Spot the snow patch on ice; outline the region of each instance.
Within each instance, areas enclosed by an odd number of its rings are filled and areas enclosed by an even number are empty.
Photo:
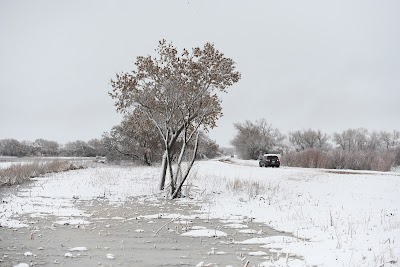
[[[202,229],[200,230],[191,230],[185,233],[181,234],[181,236],[202,237],[221,237],[226,236],[228,235],[224,232],[218,230],[206,229]]]
[[[239,233],[250,234],[255,234],[258,232],[256,230],[250,229],[242,229],[238,231]]]
[[[239,229],[244,228],[248,228],[248,227],[247,225],[239,224],[227,224],[223,226],[227,228]]]
[[[70,249],[71,252],[76,251],[87,251],[87,248],[85,247],[75,247]]]
[[[268,255],[268,253],[261,251],[252,251],[254,252],[249,252],[248,255],[253,256],[264,256]]]
[[[111,260],[115,259],[115,255],[113,254],[106,254],[106,258]]]

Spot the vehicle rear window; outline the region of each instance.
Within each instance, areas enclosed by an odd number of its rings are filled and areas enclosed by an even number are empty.
[[[267,159],[272,160],[272,159],[276,160],[279,158],[276,156],[267,156]]]

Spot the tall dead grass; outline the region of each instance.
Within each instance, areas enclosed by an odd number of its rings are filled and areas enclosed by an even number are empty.
[[[81,166],[77,166],[70,162],[65,160],[51,160],[53,161],[40,162],[36,162],[24,164],[14,164],[9,167],[0,170],[0,186],[10,186],[16,184],[20,184],[32,178],[41,176],[50,173],[55,173],[84,168]]]

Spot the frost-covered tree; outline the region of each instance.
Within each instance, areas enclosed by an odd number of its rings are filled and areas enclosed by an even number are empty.
[[[0,155],[9,156],[15,156],[19,157],[28,155],[28,153],[27,146],[15,139],[3,139],[1,140],[0,141]]]
[[[94,150],[95,150],[97,156],[104,156],[105,154],[105,149],[104,147],[101,139],[94,138],[90,140],[86,143]]]
[[[341,148],[348,151],[379,150],[385,149],[387,150],[400,144],[400,132],[395,130],[392,132],[383,131],[379,132],[374,131],[370,132],[366,129],[362,128],[358,128],[356,129],[348,129],[340,133],[334,133],[333,137],[333,141]]]
[[[368,141],[368,150],[373,151],[377,150],[381,150],[382,144],[382,143],[380,139],[380,134],[376,131],[372,131],[369,136]]]
[[[89,145],[84,141],[80,140],[76,140],[76,141],[66,143],[62,153],[66,156],[85,157],[92,157],[96,156],[96,151]]]
[[[126,158],[142,160],[144,164],[151,165],[151,161],[160,159],[161,148],[159,134],[157,130],[143,113],[138,110],[134,110],[131,114],[127,114],[119,125],[113,127],[109,133],[105,133],[102,140],[103,145],[106,149],[107,158],[112,161]]]
[[[215,127],[217,119],[222,116],[221,100],[218,95],[219,92],[226,92],[227,88],[240,80],[240,73],[235,70],[235,64],[233,60],[226,57],[210,43],[206,43],[203,47],[195,47],[191,51],[184,49],[179,53],[177,48],[162,39],[156,51],[158,56],[141,56],[137,57],[134,71],[118,74],[111,82],[113,89],[110,93],[111,97],[116,100],[117,111],[127,114],[137,109],[144,113],[158,131],[164,150],[161,174],[160,189],[164,189],[167,168],[169,172],[171,197],[174,198],[178,196],[196,157],[200,128],[205,130]],[[188,145],[194,138],[195,144],[192,158],[184,171],[182,168],[182,160]],[[180,140],[180,147],[174,171],[171,151],[176,145]]]
[[[326,150],[330,148],[329,139],[328,135],[323,133],[319,130],[317,131],[310,129],[307,130],[297,131],[289,133],[289,141],[295,148],[298,151],[309,149],[311,149]]]
[[[391,147],[393,147],[399,144],[400,144],[400,132],[396,130],[392,131],[394,132],[381,131],[379,134],[379,138],[384,145],[384,146],[387,150]]]
[[[254,122],[247,120],[242,123],[234,123],[234,126],[237,132],[234,138],[231,142],[239,156],[244,159],[256,159],[262,154],[267,153],[280,152],[283,146],[282,142],[285,138],[285,136],[281,134],[279,130],[275,128],[269,123],[265,119],[261,119]]]
[[[358,151],[367,149],[368,147],[369,139],[368,141],[369,131],[363,128],[358,128],[356,129],[348,129],[344,131],[341,133],[334,133],[333,138],[333,140],[341,149],[349,151]]]
[[[45,156],[54,156],[58,155],[59,151],[59,144],[55,141],[48,140],[42,139],[36,139],[32,145],[37,149],[37,153],[40,155]]]

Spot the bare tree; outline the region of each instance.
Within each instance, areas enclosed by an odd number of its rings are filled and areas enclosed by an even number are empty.
[[[0,155],[9,156],[17,156],[19,157],[28,155],[28,151],[26,145],[25,145],[17,140],[13,139],[4,139],[0,140]]]
[[[164,189],[167,168],[169,170],[171,198],[176,198],[180,193],[181,187],[185,181],[196,157],[199,133],[200,128],[206,129],[215,127],[217,119],[222,115],[221,101],[218,96],[217,92],[226,92],[227,88],[240,80],[240,73],[235,70],[235,64],[232,59],[227,58],[210,43],[206,43],[203,48],[197,47],[190,52],[184,48],[180,54],[173,45],[161,40],[156,51],[159,57],[139,56],[135,63],[136,69],[129,73],[117,74],[116,78],[110,82],[113,88],[109,95],[115,99],[118,112],[128,113],[137,108],[144,113],[157,129],[164,147],[160,185],[160,189]],[[181,167],[184,154],[191,139],[196,139],[192,157],[184,173]],[[175,171],[173,171],[171,152],[179,138],[180,144],[180,150],[176,165]]]
[[[328,135],[321,132],[320,130],[316,131],[309,129],[307,130],[297,131],[289,133],[289,142],[294,146],[297,151],[299,151],[307,149],[312,149],[325,150],[329,149],[329,145],[328,141],[329,139]]]
[[[368,141],[368,149],[371,151],[377,150],[381,150],[382,144],[380,137],[380,133],[379,133],[376,131],[372,131],[369,136]]]
[[[346,150],[347,144],[346,134],[343,132],[341,133],[334,133],[333,136],[333,140],[342,150]]]
[[[38,154],[44,156],[54,156],[58,155],[59,151],[59,145],[56,141],[52,141],[43,139],[36,139],[32,145],[36,147],[38,150]]]
[[[367,148],[368,148],[368,130],[367,130],[363,128],[360,128],[356,129],[348,129],[344,131],[341,133],[334,133],[333,137],[333,141],[338,145],[344,150],[353,151],[363,150]]]
[[[357,128],[359,129],[355,129],[354,144],[355,142],[356,150],[361,151],[367,149],[369,141],[368,142],[369,134],[369,133],[367,129],[363,128]]]
[[[265,119],[260,119],[262,120],[258,120],[254,123],[248,120],[242,123],[235,123],[234,126],[238,132],[234,138],[231,143],[235,148],[238,154],[244,159],[257,159],[261,154],[268,153],[276,152],[281,150],[282,142],[285,137],[281,134],[279,130],[272,127]]]
[[[393,139],[392,146],[396,146],[400,145],[400,131],[396,130],[393,130]]]
[[[96,151],[84,141],[80,140],[78,140],[71,142],[67,142],[65,145],[64,150],[62,153],[66,156],[86,157],[92,157],[96,156]]]
[[[384,145],[387,150],[391,147],[395,147],[399,142],[400,144],[400,132],[396,130],[392,131],[394,132],[381,131],[379,134],[379,138]]]

